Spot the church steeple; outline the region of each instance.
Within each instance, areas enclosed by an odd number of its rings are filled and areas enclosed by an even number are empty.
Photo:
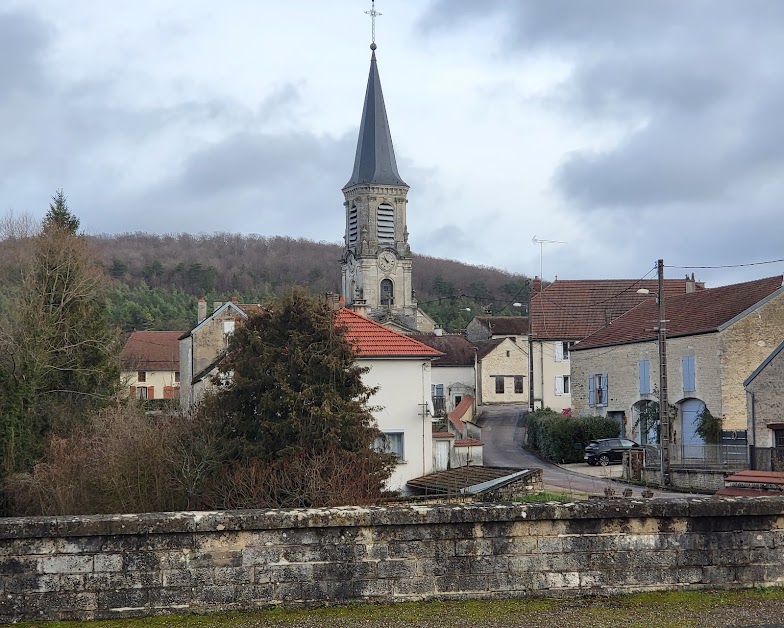
[[[394,151],[377,65],[375,52],[376,46],[373,42],[370,68],[353,171],[350,179],[343,190],[356,185],[372,184],[402,186],[408,187],[398,173]]]

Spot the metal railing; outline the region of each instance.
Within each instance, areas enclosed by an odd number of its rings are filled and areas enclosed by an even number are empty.
[[[750,460],[749,447],[744,444],[706,444],[700,445],[676,444],[669,447],[669,463],[671,467],[715,469],[745,469],[750,468]],[[646,445],[644,449],[645,453],[645,467],[650,468],[660,468],[661,460],[661,452],[659,447],[655,445]],[[784,449],[782,458],[784,462]]]

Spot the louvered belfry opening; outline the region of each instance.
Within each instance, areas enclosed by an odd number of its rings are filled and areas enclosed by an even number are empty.
[[[358,211],[356,205],[352,205],[349,211],[348,222],[348,244],[354,244],[357,242],[358,232]]]
[[[380,244],[393,244],[395,240],[395,224],[394,207],[388,204],[380,204],[377,209],[377,237]]]

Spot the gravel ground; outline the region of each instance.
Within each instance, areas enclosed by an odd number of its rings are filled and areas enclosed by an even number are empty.
[[[34,624],[16,624],[35,628],[77,626],[84,628],[188,627],[192,628],[277,626],[288,628],[331,628],[335,627],[392,628],[415,626],[430,628],[466,628],[525,627],[529,628],[658,627],[784,627],[784,589],[760,589],[743,591],[648,593],[599,599],[573,599],[565,600],[541,599],[455,602],[430,602],[375,606],[371,605],[307,610],[278,610],[197,617],[187,616],[101,622]]]

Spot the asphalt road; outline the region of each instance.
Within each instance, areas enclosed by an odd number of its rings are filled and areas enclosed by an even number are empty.
[[[543,481],[546,487],[561,492],[594,495],[604,495],[604,489],[611,486],[619,492],[630,485],[607,478],[598,478],[574,472],[543,460],[521,446],[524,418],[527,407],[514,405],[483,406],[481,417],[478,422],[482,430],[482,440],[485,444],[483,454],[484,465],[489,466],[524,468],[538,467],[543,469]],[[697,496],[692,495],[654,490],[654,497],[668,496],[672,497]],[[633,486],[634,496],[639,497],[640,487]]]

